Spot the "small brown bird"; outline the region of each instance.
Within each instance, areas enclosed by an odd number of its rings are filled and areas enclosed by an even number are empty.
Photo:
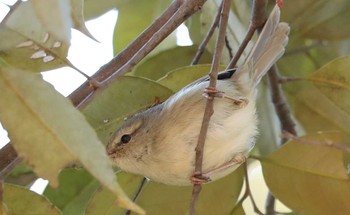
[[[152,180],[166,184],[175,185],[191,185],[194,171],[195,151],[205,108],[206,100],[202,95],[208,84],[208,80],[202,79],[182,89],[163,103],[138,113],[127,119],[120,129],[112,136],[107,147],[107,152],[114,164],[123,170],[144,176]],[[285,23],[280,23],[280,10],[277,5],[272,11],[257,41],[245,61],[229,79],[217,81],[217,90],[223,93],[223,98],[215,98],[214,103],[214,113],[210,120],[204,149],[203,166],[203,176],[215,180],[225,176],[232,172],[243,162],[254,145],[257,132],[256,100],[257,86],[261,79],[275,62],[283,55],[285,47],[288,41],[289,26]]]

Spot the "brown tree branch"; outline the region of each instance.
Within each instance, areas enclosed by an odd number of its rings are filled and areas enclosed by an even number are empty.
[[[219,31],[218,35],[213,59],[209,76],[210,78],[209,84],[209,88],[216,89],[217,75],[219,70],[219,66],[225,41],[226,32],[229,13],[231,2],[231,0],[223,0],[220,22]],[[202,171],[203,151],[206,137],[210,119],[214,111],[213,107],[214,101],[214,96],[209,95],[207,100],[201,128],[200,131],[197,146],[195,150],[196,154],[195,166],[194,177],[202,178]],[[189,211],[189,215],[195,215],[195,209],[201,189],[201,184],[194,184],[192,193],[192,197],[190,206]]]
[[[196,65],[199,61],[201,57],[204,52],[205,48],[212,37],[216,28],[218,25],[220,20],[220,16],[222,8],[222,2],[219,7],[218,11],[215,18],[212,23],[208,31],[200,45],[199,44],[198,49],[191,63],[191,65]]]
[[[0,180],[5,178],[14,167],[19,163],[21,159],[18,156],[15,150],[11,144],[6,144],[0,151]]]
[[[267,1],[265,0],[254,0],[253,4],[251,20],[249,27],[249,28],[244,39],[240,45],[237,51],[226,68],[226,70],[231,69],[232,69],[237,66],[236,65],[239,59],[249,42],[252,38],[256,30],[261,29],[266,21],[265,8]]]
[[[99,82],[101,82],[105,80],[126,63],[127,63],[136,52],[140,50],[143,45],[153,36],[154,32],[158,31],[173,15],[177,11],[181,4],[183,4],[184,0],[175,0],[155,21],[121,52],[117,55],[109,62],[102,66],[92,77],[94,79]],[[77,89],[68,96],[71,100],[76,107],[95,90],[90,86],[88,80]]]
[[[277,115],[281,123],[281,130],[297,136],[297,133],[295,129],[295,123],[291,116],[291,112],[283,92],[281,87],[280,84],[280,77],[278,69],[276,65],[274,65],[270,70],[268,73],[269,83],[271,94],[272,101],[274,105],[276,112]],[[281,143],[282,144],[286,142],[287,138],[283,137]]]
[[[173,10],[169,11],[175,13],[164,23],[159,23],[164,25],[157,28],[158,30],[146,41],[140,41],[142,45],[140,49],[135,52],[128,60],[125,64],[121,65],[118,69],[105,78],[100,85],[96,90],[88,90],[84,98],[80,97],[81,101],[79,103],[77,107],[80,109],[84,108],[95,96],[105,89],[119,77],[130,71],[135,65],[139,62],[157,46],[163,40],[189,17],[196,12],[202,7],[206,0],[182,0],[179,8],[174,11]],[[163,14],[169,15],[167,12]],[[176,0],[175,3],[179,1],[180,0]],[[158,20],[162,18],[160,17]]]
[[[4,210],[6,209],[3,207],[4,203],[3,202],[4,186],[4,180],[0,178],[0,214],[6,214]]]

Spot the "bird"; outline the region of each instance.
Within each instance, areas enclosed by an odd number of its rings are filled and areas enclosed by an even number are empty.
[[[106,147],[107,154],[114,165],[127,172],[144,176],[151,180],[168,185],[187,186],[200,181],[194,177],[195,151],[203,118],[206,102],[203,92],[208,92],[208,78],[203,78],[185,87],[170,97],[164,102],[137,113],[127,118],[119,129],[111,136]],[[245,161],[254,145],[258,134],[258,122],[256,110],[257,85],[268,71],[284,53],[288,40],[288,36],[290,29],[288,24],[280,21],[280,8],[275,6],[269,16],[257,40],[242,64],[236,70],[231,77],[217,81],[216,93],[219,98],[214,98],[214,112],[210,119],[204,147],[202,169],[203,183],[217,180],[231,173]]]

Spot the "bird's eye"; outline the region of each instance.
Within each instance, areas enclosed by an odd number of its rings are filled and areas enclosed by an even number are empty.
[[[126,134],[121,137],[121,142],[124,144],[128,143],[131,139],[131,135],[130,134]]]

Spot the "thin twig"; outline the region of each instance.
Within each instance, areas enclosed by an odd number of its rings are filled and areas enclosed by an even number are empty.
[[[230,59],[234,58],[233,57],[232,47],[231,46],[228,39],[227,34],[225,37],[225,44],[229,54]]]
[[[258,214],[263,214],[258,208],[251,191],[250,186],[248,170],[248,165],[246,161],[243,165],[244,171],[245,192],[244,193],[242,197],[238,202],[237,204],[243,204],[244,201],[249,197],[251,200],[253,206],[253,210]]]
[[[279,84],[283,84],[297,81],[306,80],[307,80],[307,79],[300,77],[279,77]]]
[[[296,136],[297,136],[297,133],[295,129],[295,123],[291,116],[291,112],[281,87],[279,83],[280,82],[280,78],[277,66],[275,64],[270,70],[268,73],[269,83],[271,93],[272,101],[274,105],[276,112],[277,115],[281,123],[281,129],[282,131],[286,131]],[[283,136],[281,143],[282,144],[287,140],[289,140],[284,137]]]
[[[148,180],[146,177],[143,177],[143,178],[138,189],[135,194],[133,199],[132,200],[133,202],[137,202],[136,201],[140,195],[142,191],[144,186]],[[131,210],[129,208],[125,213],[125,215],[129,215],[131,214]]]
[[[0,23],[0,29],[5,27],[6,23],[12,14],[16,9],[22,2],[21,0],[17,1],[16,2],[16,3],[11,6],[9,6],[10,10],[9,11]]]
[[[243,196],[243,199],[246,199],[248,197],[250,198],[253,206],[254,211],[258,214],[260,215],[264,215],[263,214],[259,209],[257,206],[257,205],[252,195],[252,193],[250,187],[249,177],[248,170],[248,165],[246,161],[243,166],[244,167],[245,179],[246,188],[245,192]]]
[[[237,51],[226,68],[227,69],[231,69],[235,67],[239,59],[249,42],[253,36],[256,30],[261,29],[266,20],[265,10],[266,0],[254,0],[251,20],[248,31],[247,32],[244,39],[240,45]]]
[[[218,26],[220,19],[220,15],[222,8],[222,3],[221,3],[218,9],[218,11],[209,29],[209,30],[201,43],[198,47],[198,49],[191,63],[191,65],[196,65],[199,61],[199,60],[204,52],[205,48],[212,37],[217,26]]]
[[[216,89],[217,75],[219,70],[219,66],[221,58],[224,45],[227,26],[228,18],[231,2],[231,0],[224,0],[222,8],[221,16],[220,21],[220,26],[214,53],[214,57],[212,62],[210,74],[209,75],[210,79],[209,84],[209,88]],[[214,97],[207,95],[209,96],[206,102],[206,105],[203,117],[202,125],[200,131],[197,146],[195,150],[196,154],[195,166],[194,177],[202,177],[202,171],[203,151],[206,137],[210,119],[214,111],[213,107]],[[195,209],[201,189],[201,184],[194,184],[192,193],[192,197],[190,206],[189,211],[189,215],[195,215]]]
[[[276,200],[272,193],[270,192],[268,192],[266,201],[265,206],[265,214],[268,215],[274,215],[276,213],[275,210],[275,206]]]

